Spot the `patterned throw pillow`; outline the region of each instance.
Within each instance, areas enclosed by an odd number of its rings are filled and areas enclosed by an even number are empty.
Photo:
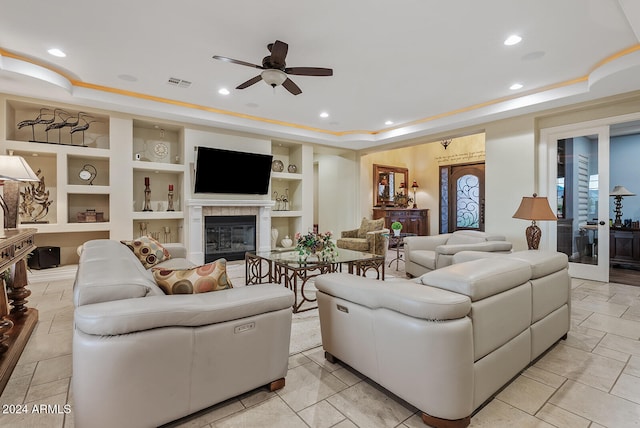
[[[152,270],[154,278],[158,286],[168,295],[177,294],[189,294],[202,293],[226,289],[233,288],[231,283],[227,276],[226,269],[226,259],[219,259],[208,264],[187,269],[165,269],[158,267]]]
[[[162,246],[158,241],[148,236],[144,236],[130,241],[122,241],[120,242],[130,248],[146,269],[148,269],[163,261],[170,259],[171,256],[167,249]]]

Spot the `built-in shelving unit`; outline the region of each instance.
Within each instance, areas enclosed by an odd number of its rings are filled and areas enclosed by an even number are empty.
[[[61,246],[61,264],[77,263],[77,246],[91,239],[130,239],[145,233],[158,238],[160,242],[185,242],[185,211],[189,200],[193,198],[191,149],[204,141],[225,147],[227,134],[209,130],[193,129],[179,123],[157,121],[151,118],[132,117],[122,113],[102,111],[20,97],[0,94],[0,154],[21,155],[45,182],[41,189],[47,202],[36,223],[26,213],[20,217],[22,225],[36,228],[36,246]],[[285,165],[282,171],[272,171],[270,192],[276,206],[265,212],[270,213],[271,227],[278,230],[278,247],[286,236],[293,238],[296,232],[305,232],[313,226],[313,149],[311,144],[271,140],[271,153]],[[244,150],[250,151],[253,144],[260,153],[263,140],[252,139]],[[210,199],[228,199],[227,195],[213,195]],[[170,191],[173,199],[173,211],[169,206]],[[264,200],[256,197],[257,204],[261,206]],[[146,207],[146,192],[149,199]]]
[[[297,232],[305,233],[312,225],[312,213],[310,209],[312,202],[311,197],[313,190],[311,186],[312,178],[312,168],[313,156],[312,149],[307,145],[296,143],[272,141],[272,153],[274,160],[280,160],[284,166],[283,171],[272,171],[271,178],[271,185],[272,199],[276,202],[272,212],[272,227],[278,230],[277,247],[282,247],[281,240],[287,236],[293,239]],[[282,199],[286,199],[286,203]]]
[[[171,124],[138,120],[134,120],[132,135],[132,159],[131,163],[133,203],[131,216],[132,220],[133,236],[139,236],[146,232],[162,242],[183,242],[184,202],[184,195],[189,194],[185,181],[184,146],[184,131],[182,127]],[[150,192],[148,206],[145,198],[146,182]],[[173,209],[169,210],[169,193],[171,193]]]

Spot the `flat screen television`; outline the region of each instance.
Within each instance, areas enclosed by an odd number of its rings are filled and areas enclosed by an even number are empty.
[[[268,193],[271,171],[272,155],[234,151],[200,146],[196,148],[195,177],[194,193],[252,194],[264,195]]]

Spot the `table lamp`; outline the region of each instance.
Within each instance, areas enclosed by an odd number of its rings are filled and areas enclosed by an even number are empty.
[[[16,228],[18,221],[18,210],[20,193],[19,188],[20,182],[40,181],[28,164],[21,156],[15,156],[11,155],[0,155],[0,182],[3,186],[3,194],[0,198],[0,204],[4,213],[4,228],[9,229]]]
[[[616,185],[612,191],[610,192],[610,196],[614,196],[614,200],[615,206],[614,210],[615,214],[615,220],[612,226],[618,228],[622,227],[622,202],[623,196],[634,196],[636,195],[621,185]]]
[[[538,248],[542,233],[540,228],[537,226],[536,221],[547,220],[557,220],[557,216],[552,212],[547,197],[538,197],[535,192],[532,197],[523,197],[519,207],[513,216],[513,218],[532,220],[532,224],[526,229],[526,237],[529,250],[537,250]]]

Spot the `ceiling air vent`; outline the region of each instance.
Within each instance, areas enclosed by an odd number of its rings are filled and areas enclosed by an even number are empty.
[[[179,87],[183,88],[187,88],[191,86],[192,82],[177,78],[173,77],[170,77],[167,83],[170,85]]]

